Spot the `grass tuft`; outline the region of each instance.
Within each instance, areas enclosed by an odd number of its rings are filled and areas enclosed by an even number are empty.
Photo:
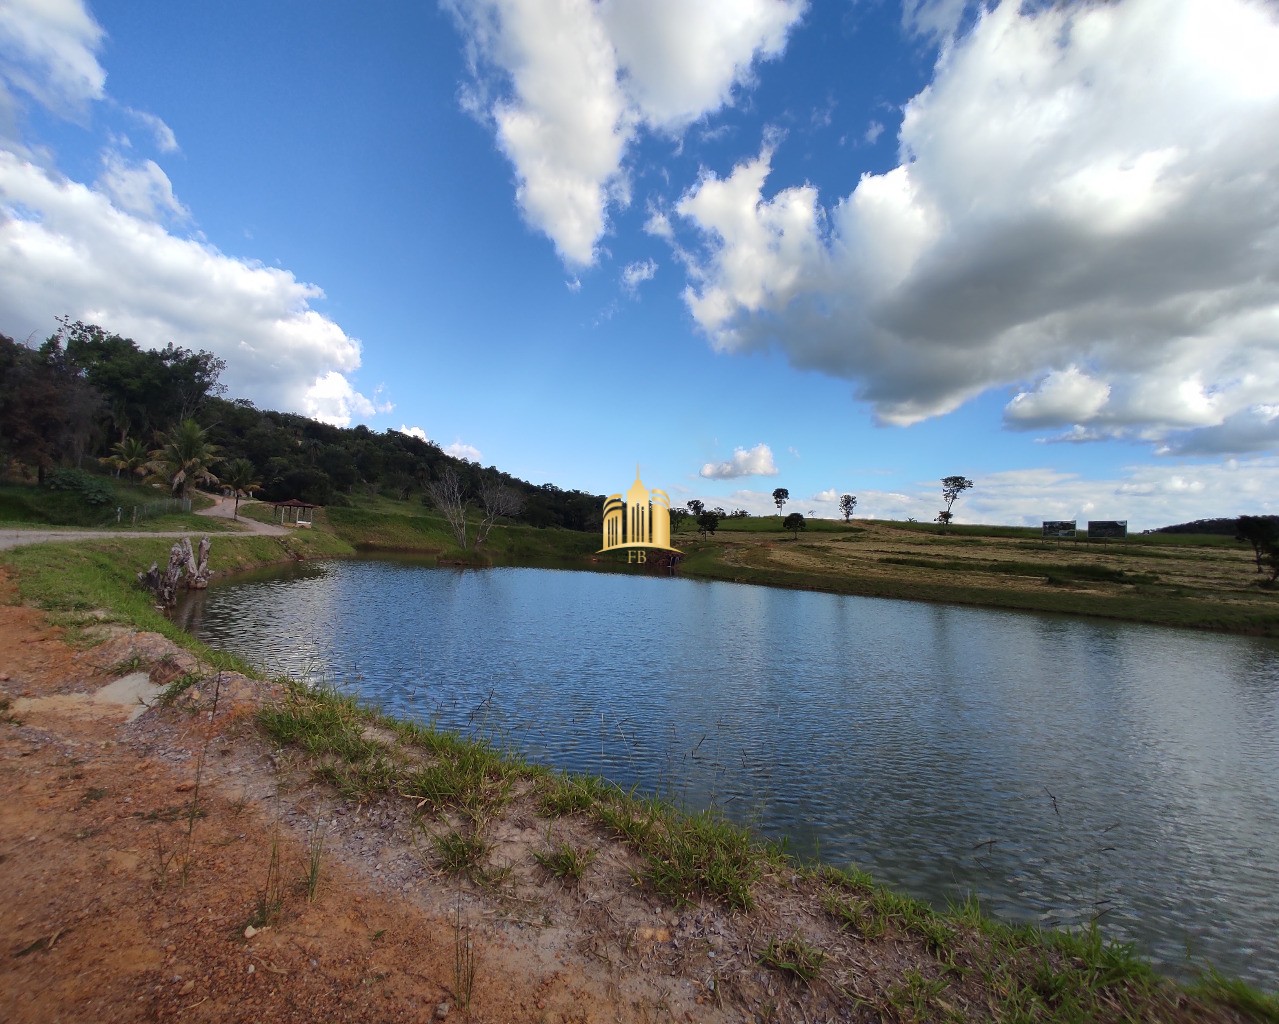
[[[1265,993],[1240,980],[1225,977],[1210,965],[1192,991],[1206,999],[1221,1003],[1243,1013],[1254,1020],[1271,1024],[1279,1024],[1279,995]]]
[[[586,870],[594,860],[596,855],[595,851],[580,851],[567,842],[560,842],[547,851],[534,853],[534,859],[555,877],[567,882],[577,882],[581,880]]]
[[[448,873],[474,875],[479,872],[490,847],[477,831],[453,830],[431,837],[439,858],[439,866]]]
[[[758,962],[781,972],[788,974],[801,981],[809,983],[817,977],[826,958],[826,953],[820,949],[805,942],[801,936],[796,934],[785,940],[770,939],[768,945],[759,955]]]

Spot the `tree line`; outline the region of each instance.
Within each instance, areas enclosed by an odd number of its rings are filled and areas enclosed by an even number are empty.
[[[0,468],[6,478],[46,483],[57,470],[102,467],[124,477],[163,482],[177,493],[199,485],[240,494],[256,492],[267,501],[299,500],[325,506],[346,504],[349,495],[372,492],[433,505],[429,487],[451,473],[464,503],[501,492],[505,509],[517,496],[522,520],[530,525],[588,531],[600,529],[603,496],[520,480],[497,469],[447,455],[436,443],[392,430],[377,432],[363,425],[341,429],[298,414],[259,409],[249,400],[228,398],[221,378],[226,362],[209,352],[189,350],[170,344],[161,349],[141,349],[134,341],[93,325],[61,318],[57,331],[39,345],[25,345],[0,333]]]

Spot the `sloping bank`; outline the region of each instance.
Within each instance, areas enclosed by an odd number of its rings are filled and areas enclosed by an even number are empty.
[[[485,1020],[486,956],[530,973],[567,972],[592,998],[555,1016],[532,1005],[526,1019],[589,1020],[1194,1021],[1279,1020],[1276,999],[1213,975],[1191,989],[1160,977],[1128,948],[1106,944],[1096,932],[1069,934],[1007,927],[968,905],[940,912],[884,888],[863,874],[798,864],[777,848],[712,814],[692,814],[621,791],[605,781],[557,774],[458,736],[388,719],[338,694],[284,684],[263,687],[250,719],[216,707],[220,658],[171,626],[134,585],[135,571],[168,552],[168,540],[108,540],[22,549],[0,556],[23,602],[41,607],[75,639],[88,644],[104,621],[160,633],[205,660],[173,686],[172,700],[224,722],[216,742],[220,759],[258,764],[271,748],[277,806],[308,806],[312,820],[328,821],[330,848],[375,886],[439,922],[456,906],[453,1004]],[[319,532],[283,538],[217,538],[212,562],[220,570],[240,570],[287,558],[344,555],[350,547]],[[270,873],[255,921],[300,940],[309,926],[304,898],[270,890]]]

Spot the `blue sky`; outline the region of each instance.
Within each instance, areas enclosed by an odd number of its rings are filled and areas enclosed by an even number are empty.
[[[1035,523],[1041,518],[1127,518],[1135,529],[1200,517],[1279,511],[1279,12],[1271,0],[1119,0],[1113,4],[973,3],[960,0],[446,0],[442,3],[162,3],[149,0],[0,0],[0,332],[42,340],[65,313],[159,347],[169,341],[222,355],[230,394],[335,422],[420,432],[449,450],[535,481],[605,493],[628,486],[634,465],[676,499],[768,512],[774,487],[790,489],[793,510],[833,516],[839,493],[854,493],[865,516],[933,518],[942,475],[967,474],[977,486],[956,505],[957,521]]]

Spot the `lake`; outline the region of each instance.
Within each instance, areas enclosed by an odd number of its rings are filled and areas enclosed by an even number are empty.
[[[698,808],[713,806],[766,836],[785,837],[796,854],[869,870],[877,879],[939,905],[973,892],[989,912],[1010,920],[1079,927],[1096,918],[1109,937],[1130,942],[1168,971],[1185,977],[1204,961],[1274,991],[1279,984],[1279,642],[1113,622],[664,578],[523,568],[447,569],[404,560],[372,559],[314,564],[214,587],[183,604],[180,622],[202,638],[268,669],[347,688],[390,713],[488,739],[544,764],[596,775]]]

